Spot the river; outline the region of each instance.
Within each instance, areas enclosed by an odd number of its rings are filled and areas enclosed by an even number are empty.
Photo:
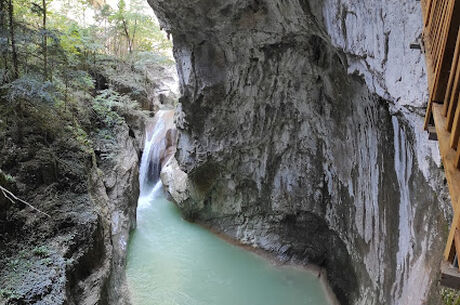
[[[157,182],[154,188],[143,187],[144,196],[139,199],[137,226],[131,237],[128,250],[127,279],[133,305],[329,305],[325,291],[316,274],[291,266],[277,266],[261,256],[229,243],[202,227],[184,220],[177,207],[166,199],[162,191],[161,182]],[[158,172],[144,174],[141,169],[141,175],[148,175],[158,180]],[[140,169],[155,168],[159,167],[142,164]],[[155,128],[162,128],[161,119],[161,114]],[[157,142],[151,139],[146,141],[146,145]],[[159,134],[157,129],[153,128],[153,134]],[[161,154],[151,153],[153,157]],[[146,152],[154,148],[147,147]],[[149,162],[144,158],[141,162]],[[159,161],[153,160],[154,165]]]

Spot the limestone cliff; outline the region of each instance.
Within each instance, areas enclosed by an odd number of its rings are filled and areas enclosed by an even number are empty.
[[[417,4],[398,1],[353,1],[257,0],[171,1],[149,0],[164,28],[173,36],[182,96],[176,118],[179,136],[176,158],[181,169],[182,184],[169,190],[188,217],[209,225],[241,241],[274,253],[282,260],[316,264],[328,269],[328,279],[342,304],[436,304],[440,301],[436,292],[438,265],[447,229],[448,204],[435,144],[428,142],[420,129],[426,92],[425,77],[420,53],[409,51],[408,45],[420,33],[421,19]]]
[[[139,193],[138,172],[138,149],[125,121],[114,127],[117,136],[112,140],[116,143],[117,151],[107,147],[109,140],[96,136],[92,138],[94,150],[84,146],[67,131],[51,142],[42,139],[41,133],[34,134],[38,127],[30,119],[25,134],[25,142],[17,147],[8,133],[2,151],[0,165],[14,175],[9,182],[1,181],[2,186],[7,187],[48,215],[13,202],[0,194],[0,304],[127,304],[127,298],[124,285],[125,251],[130,229],[134,228],[136,206]],[[57,126],[62,123],[57,120]]]

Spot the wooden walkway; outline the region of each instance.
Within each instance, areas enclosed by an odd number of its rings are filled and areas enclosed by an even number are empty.
[[[430,95],[425,120],[424,127],[430,134],[430,138],[438,140],[442,160],[448,184],[454,215],[444,254],[444,261],[441,267],[441,284],[456,289],[460,289],[460,271],[458,262],[460,255],[460,148],[459,144],[460,130],[460,0],[421,0],[424,26],[422,41],[422,49],[425,53],[426,59],[429,90]]]

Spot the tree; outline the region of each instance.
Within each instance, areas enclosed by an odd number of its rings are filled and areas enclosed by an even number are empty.
[[[7,26],[5,22],[5,18],[7,14],[6,9],[6,0],[0,0],[0,33],[1,37],[7,37],[8,35],[6,34]],[[5,81],[5,78],[7,74],[8,65],[7,52],[9,42],[6,43],[2,42],[1,47],[1,52],[3,60],[3,64],[4,68],[2,78],[2,85]]]
[[[137,14],[133,14],[133,12],[127,10],[126,6],[126,2],[123,0],[118,0],[118,9],[115,13],[111,18],[115,25],[116,30],[125,38],[128,48],[129,54],[132,54],[134,46],[134,41],[136,36],[137,26],[138,21],[137,18]]]
[[[48,68],[48,58],[47,33],[47,2],[46,0],[42,0],[42,13],[43,21],[42,25],[43,33],[43,52],[44,72],[44,77],[47,81],[49,79]]]
[[[17,79],[19,76],[19,66],[17,53],[16,44],[15,34],[14,13],[14,8],[13,1],[9,0],[9,19],[10,37],[12,53],[13,69],[13,79]]]

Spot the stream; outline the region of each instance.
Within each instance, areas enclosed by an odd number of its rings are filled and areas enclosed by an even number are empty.
[[[141,181],[145,184],[138,203],[137,228],[132,234],[128,249],[127,279],[133,305],[326,305],[330,304],[327,299],[325,291],[316,274],[291,266],[276,266],[266,259],[235,245],[229,243],[202,227],[184,220],[176,206],[165,198],[160,181],[147,187],[146,177],[141,177]],[[141,162],[153,162],[154,166],[141,163],[141,175],[146,175],[158,181],[159,172],[145,173],[142,169],[154,168],[158,172],[158,160],[148,160],[144,158]],[[151,134],[159,136],[158,128],[163,128],[161,114]],[[162,142],[153,139],[151,135],[146,141],[146,145],[154,145]],[[154,151],[156,147],[146,147],[146,151],[153,151],[149,154],[158,158],[159,153]]]

